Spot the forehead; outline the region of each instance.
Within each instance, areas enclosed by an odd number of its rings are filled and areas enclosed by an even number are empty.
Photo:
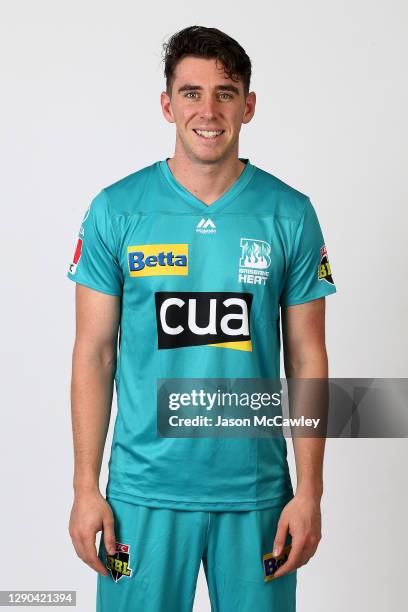
[[[186,56],[177,63],[174,74],[174,81],[179,86],[184,83],[188,83],[198,85],[210,84],[219,85],[228,83],[233,84],[238,88],[242,87],[241,78],[238,82],[233,80],[225,74],[224,67],[220,61],[212,58],[203,58],[190,56]]]

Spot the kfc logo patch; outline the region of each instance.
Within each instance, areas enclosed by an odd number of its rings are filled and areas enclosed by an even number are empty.
[[[72,263],[70,265],[69,271],[71,274],[75,274],[77,267],[78,264],[80,260],[82,252],[83,241],[80,237],[78,239],[73,259]]]

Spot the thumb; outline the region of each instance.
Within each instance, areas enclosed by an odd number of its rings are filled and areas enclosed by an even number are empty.
[[[276,558],[282,552],[286,540],[288,527],[284,521],[279,521],[278,523],[277,530],[274,541],[273,554]]]
[[[103,522],[103,530],[104,544],[107,551],[111,555],[115,554],[116,550],[116,540],[114,530],[114,521],[112,516],[105,515]]]

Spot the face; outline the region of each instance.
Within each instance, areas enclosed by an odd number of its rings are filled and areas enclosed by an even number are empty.
[[[254,113],[256,100],[255,93],[251,91],[245,98],[242,80],[236,82],[225,76],[223,66],[214,59],[208,59],[193,57],[185,57],[177,65],[170,99],[166,92],[161,93],[161,103],[164,116],[170,122],[176,124],[176,154],[185,155],[192,161],[199,161],[205,163],[215,163],[232,156],[238,157],[238,142],[241,125],[250,121]]]

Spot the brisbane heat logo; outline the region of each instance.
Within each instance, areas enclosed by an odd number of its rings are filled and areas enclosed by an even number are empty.
[[[269,274],[268,269],[271,264],[271,260],[270,256],[271,250],[271,246],[265,241],[249,238],[240,238],[241,256],[239,262],[239,271],[238,282],[248,284],[252,284],[265,285]]]
[[[225,292],[155,292],[155,299],[159,349],[170,349],[193,346],[204,345],[248,351],[252,351],[252,347],[250,331],[250,317],[253,295],[249,293]]]

